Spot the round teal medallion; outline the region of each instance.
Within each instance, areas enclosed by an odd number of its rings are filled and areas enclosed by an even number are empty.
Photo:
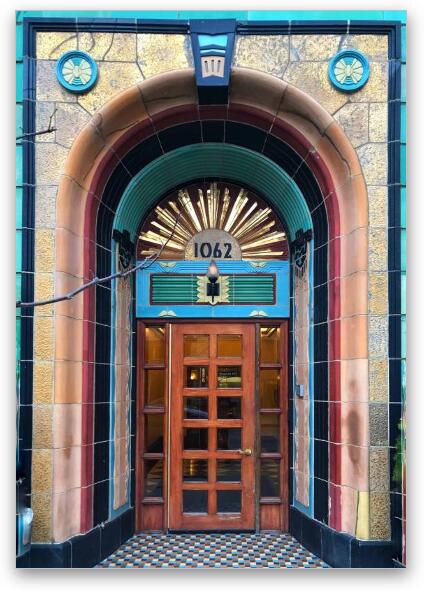
[[[90,55],[84,52],[74,50],[64,53],[58,60],[56,66],[56,74],[59,82],[63,87],[72,92],[79,93],[86,92],[92,88],[97,80],[98,72],[97,64]]]
[[[367,58],[360,52],[356,50],[345,50],[340,52],[330,61],[329,68],[329,77],[333,85],[340,90],[347,92],[352,92],[357,90],[364,86],[369,77],[369,64]]]

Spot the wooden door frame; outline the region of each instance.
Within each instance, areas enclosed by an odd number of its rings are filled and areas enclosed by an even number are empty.
[[[259,437],[260,430],[259,395],[259,349],[260,327],[280,325],[281,330],[281,388],[285,388],[286,396],[281,398],[281,417],[285,415],[286,419],[280,421],[280,490],[281,494],[280,517],[280,524],[279,531],[288,532],[289,505],[289,484],[290,480],[288,455],[289,451],[289,381],[289,318],[241,319],[237,318],[225,319],[167,319],[148,319],[136,319],[136,411],[135,478],[135,532],[155,530],[168,531],[169,487],[169,442],[168,437],[170,430],[169,398],[170,382],[170,333],[174,324],[254,324],[256,333],[255,362],[255,404],[256,430],[255,437]],[[163,498],[148,500],[142,498],[144,482],[144,460],[143,456],[144,432],[143,408],[144,394],[144,329],[149,326],[165,326],[165,385],[164,408],[164,447]],[[161,507],[162,515],[162,527],[146,527],[150,525],[144,521],[142,507],[147,505]],[[260,477],[260,453],[257,452],[255,470],[256,474],[255,517],[256,531],[260,531],[260,515],[261,509],[259,481]],[[153,522],[158,523],[157,517]]]

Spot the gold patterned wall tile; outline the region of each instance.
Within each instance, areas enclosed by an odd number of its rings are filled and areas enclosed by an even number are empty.
[[[68,149],[61,146],[55,143],[36,143],[35,158],[36,180],[37,185],[59,185],[60,180],[65,166],[65,162],[68,155]]]
[[[364,103],[346,103],[334,116],[335,120],[339,123],[350,140],[353,146],[356,147],[366,143],[369,141],[368,128],[368,104]]]
[[[53,363],[38,362],[34,363],[33,376],[33,396],[35,404],[49,404],[53,402]]]
[[[369,103],[369,142],[387,142],[388,117],[388,110],[387,103]]]
[[[50,60],[57,59],[64,53],[68,51],[77,49],[77,34],[72,32],[37,32],[36,41],[36,51],[37,59],[41,59]]]
[[[313,35],[309,34],[305,35],[290,35],[290,61],[326,61],[332,58],[338,51],[341,39],[339,35]]]
[[[34,513],[32,533],[32,543],[43,542],[48,542],[51,540],[52,524],[52,501],[51,494],[47,493],[38,493],[33,491],[31,498],[31,506]]]
[[[47,229],[38,229],[35,233],[35,263],[37,272],[54,272],[55,256],[55,234],[53,230]]]
[[[111,48],[113,33],[103,32],[96,33],[88,32],[80,32],[78,35],[78,42],[79,50],[86,52],[96,61],[103,61],[106,55]]]
[[[388,97],[388,64],[379,62],[370,62],[370,74],[367,83],[359,90],[350,94],[350,102],[378,102],[387,101]]]
[[[343,37],[341,44],[340,49],[355,49],[365,54],[369,60],[376,61],[388,61],[388,37],[385,33],[381,35],[347,35]]]
[[[52,427],[53,409],[52,405],[34,405],[33,410],[33,449],[49,449],[52,445]]]
[[[387,227],[388,221],[388,191],[387,186],[368,186],[369,222],[370,227]]]
[[[51,299],[54,295],[54,277],[53,273],[35,273],[35,301],[41,301]],[[46,305],[34,308],[34,314],[37,316],[52,316],[54,308],[53,305]]]
[[[95,33],[85,32],[78,34],[78,39],[79,49],[88,53],[91,57],[97,61],[122,62],[136,62],[136,33],[109,33],[103,32]]]
[[[389,491],[389,451],[388,447],[370,447],[370,491],[385,492]]]
[[[383,402],[388,401],[388,397],[389,393],[388,388],[388,363],[387,359],[369,359],[369,400],[375,402]]]
[[[383,143],[372,143],[362,146],[356,150],[360,161],[365,180],[369,185],[386,185],[388,180],[387,144]]]
[[[34,449],[32,452],[32,492],[40,492],[49,493],[52,488],[52,449]]]
[[[370,444],[372,446],[388,446],[388,404],[384,403],[369,403],[369,422]]]
[[[388,239],[387,230],[384,228],[369,228],[369,245],[368,258],[369,270],[370,272],[377,271],[387,271],[388,265],[387,257]]]
[[[247,36],[237,36],[233,62],[233,66],[245,67],[255,69],[282,78],[289,60],[289,37],[282,35],[265,36],[265,35],[251,35]]]
[[[388,354],[388,320],[387,316],[368,316],[369,342],[369,358],[371,359],[386,358]]]
[[[46,131],[50,128],[56,128],[55,117],[55,103],[39,101],[36,104],[36,118],[35,129],[38,131]],[[56,135],[55,131],[52,132],[40,134],[34,137],[36,142],[49,143],[54,142]]]
[[[71,147],[74,140],[85,125],[90,121],[91,117],[79,104],[62,103],[56,105],[57,109],[55,116],[56,126],[56,139],[57,143],[64,147],[69,148]]]
[[[118,62],[102,62],[98,64],[99,74],[98,81],[91,91],[84,95],[78,97],[78,103],[89,112],[93,113],[116,95],[134,85],[142,80],[142,76],[136,63],[128,63],[124,66]]]
[[[153,76],[167,71],[185,68],[192,67],[191,49],[189,37],[185,35],[165,34],[137,34],[137,61],[144,77],[149,78]]]
[[[377,540],[388,540],[391,538],[390,517],[390,493],[372,492],[370,494],[370,539]]]
[[[56,224],[56,206],[57,186],[42,186],[40,187],[36,187],[35,194],[35,228],[54,228]]]
[[[54,351],[54,342],[53,319],[50,317],[40,317],[35,317],[34,324],[34,359],[37,360],[47,361],[53,359]]]
[[[56,61],[37,60],[36,65],[36,97],[37,101],[48,101],[71,102],[76,102],[78,97],[74,94],[69,92],[59,84],[56,74]]]
[[[334,88],[331,84],[328,77],[328,62],[290,62],[284,75],[284,80],[292,84],[310,95],[317,101],[331,114],[339,110],[342,106],[348,102],[350,97]]]
[[[387,273],[383,272],[373,272],[369,273],[368,292],[368,301],[369,313],[373,315],[384,315],[388,313],[388,280]]]

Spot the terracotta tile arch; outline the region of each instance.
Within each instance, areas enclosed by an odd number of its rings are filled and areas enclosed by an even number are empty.
[[[56,251],[56,293],[62,293],[95,275],[95,232],[97,211],[102,199],[103,189],[112,171],[131,148],[145,138],[180,122],[222,118],[249,122],[286,141],[298,152],[314,174],[323,194],[329,225],[329,279],[333,280],[329,311],[330,325],[329,343],[330,385],[330,429],[333,435],[330,449],[331,480],[330,526],[341,529],[340,488],[342,468],[339,442],[340,430],[340,362],[367,358],[367,309],[358,309],[352,316],[351,301],[366,302],[367,282],[353,280],[359,275],[367,272],[368,245],[367,241],[368,207],[366,187],[356,153],[338,123],[312,98],[293,86],[266,74],[247,69],[234,68],[231,77],[229,105],[225,106],[199,106],[193,70],[174,71],[157,76],[132,87],[111,100],[99,110],[75,140],[66,163],[57,198]],[[63,402],[78,401],[83,405],[81,476],[81,532],[90,529],[92,523],[93,423],[93,383],[95,298],[91,289],[83,293],[81,310],[71,302],[62,302],[55,311],[56,343],[60,343],[64,329],[72,336],[67,347],[56,347],[55,368],[55,397]],[[341,297],[344,285],[349,279],[350,299]],[[353,347],[350,338],[353,330],[357,336]],[[352,364],[351,379],[355,378]]]

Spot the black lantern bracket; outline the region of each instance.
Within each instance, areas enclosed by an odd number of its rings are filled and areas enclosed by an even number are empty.
[[[114,229],[112,235],[113,239],[119,244],[119,260],[122,268],[127,269],[131,263],[135,250],[135,245],[131,240],[129,231],[125,230],[121,231]]]

